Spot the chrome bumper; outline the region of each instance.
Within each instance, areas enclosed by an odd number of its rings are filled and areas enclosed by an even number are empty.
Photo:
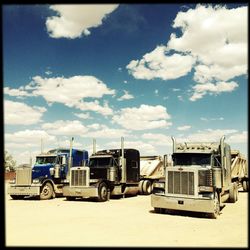
[[[161,195],[152,194],[151,197],[151,206],[154,207],[159,208],[163,208],[177,210],[181,210],[199,212],[211,213],[214,212],[214,203],[213,199],[207,198],[190,198],[176,197]]]
[[[10,195],[40,195],[40,186],[42,185],[36,185],[32,186],[34,185],[28,186],[20,186],[12,185],[8,187],[7,192]]]
[[[98,197],[98,188],[94,186],[84,187],[76,187],[64,186],[62,190],[63,192],[63,196],[67,197],[68,196],[77,197],[81,197],[85,198],[90,197]]]

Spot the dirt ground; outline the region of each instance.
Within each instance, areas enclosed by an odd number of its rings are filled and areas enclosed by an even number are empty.
[[[84,200],[68,201],[63,197],[45,201],[33,200],[12,200],[6,193],[5,187],[5,222],[6,246],[77,246],[82,247],[86,246],[117,247],[219,247],[248,247],[248,193],[239,191],[239,200],[234,204],[226,203],[218,219],[210,219],[195,213],[155,214],[150,203],[150,196],[137,196],[111,200],[103,203]]]

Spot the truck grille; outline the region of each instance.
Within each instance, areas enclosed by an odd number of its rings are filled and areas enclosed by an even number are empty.
[[[174,171],[168,171],[168,193],[177,194],[194,195],[194,172]]]
[[[32,180],[31,176],[32,170],[31,168],[17,168],[16,171],[16,184],[19,185],[31,185],[31,178]]]
[[[71,181],[70,185],[73,186],[86,186],[87,184],[87,171],[82,169],[77,169],[75,170],[71,170]]]

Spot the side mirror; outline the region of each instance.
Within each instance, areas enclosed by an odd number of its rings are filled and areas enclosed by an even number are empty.
[[[163,165],[165,169],[168,165],[168,155],[164,155],[164,158]]]

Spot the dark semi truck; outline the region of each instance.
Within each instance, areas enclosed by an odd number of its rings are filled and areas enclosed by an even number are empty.
[[[95,147],[95,143],[94,141],[93,153],[90,157],[88,166],[80,166],[72,167],[70,171],[69,185],[63,187],[63,194],[67,200],[73,200],[78,197],[81,198],[94,198],[98,201],[105,201],[109,200],[110,196],[123,195],[123,196],[128,194],[132,195],[136,195],[139,190],[138,186],[140,179],[140,154],[138,150],[134,149],[124,148],[124,140],[122,137],[121,142],[121,148],[117,149],[103,150],[96,152]]]

